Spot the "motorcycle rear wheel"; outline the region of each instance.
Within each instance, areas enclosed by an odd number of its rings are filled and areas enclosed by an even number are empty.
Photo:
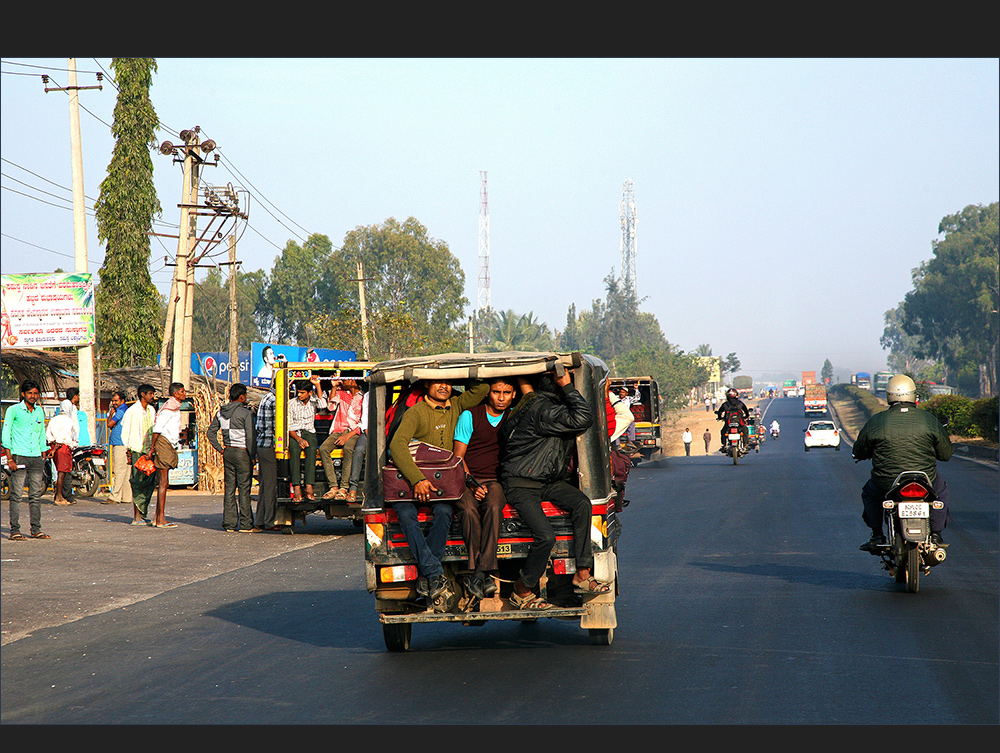
[[[905,584],[907,593],[915,593],[919,590],[920,570],[922,563],[922,559],[919,550],[915,544],[907,548],[905,567]]]
[[[88,497],[93,497],[98,493],[100,486],[100,479],[91,461],[85,461],[81,464],[79,481],[83,496]]]

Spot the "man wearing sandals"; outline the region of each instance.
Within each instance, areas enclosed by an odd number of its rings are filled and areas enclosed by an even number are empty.
[[[20,532],[19,513],[24,486],[27,480],[31,538],[48,540],[49,536],[41,531],[41,497],[44,485],[43,465],[51,454],[46,440],[44,410],[38,405],[40,386],[34,380],[26,380],[20,385],[21,402],[8,408],[4,415],[2,434],[2,445],[6,463],[11,472],[9,506],[10,540],[23,540],[27,538]]]
[[[578,593],[607,594],[611,585],[598,582],[592,575],[593,559],[590,536],[591,501],[579,488],[569,483],[568,469],[575,437],[592,425],[593,413],[582,394],[572,385],[571,372],[552,378],[546,375],[534,380],[518,377],[521,397],[501,427],[501,480],[506,498],[532,532],[534,539],[510,597],[511,604],[519,609],[549,609],[553,606],[535,593],[555,543],[555,534],[541,506],[543,500],[570,512],[573,530],[573,552],[576,568],[572,584]]]
[[[224,486],[222,528],[227,531],[253,532],[262,529],[255,529],[250,494],[255,456],[257,446],[255,434],[254,417],[247,405],[247,387],[241,383],[233,383],[229,389],[229,402],[219,409],[209,426],[207,434],[209,442],[223,456],[224,474]],[[219,439],[220,431],[222,436],[221,443]]]
[[[334,379],[327,403],[334,413],[329,435],[320,446],[319,453],[328,488],[322,499],[355,502],[356,492],[352,494],[349,488],[354,453],[360,432],[360,424],[363,395],[355,378]],[[338,485],[335,466],[332,457],[332,451],[342,449],[341,477]]]

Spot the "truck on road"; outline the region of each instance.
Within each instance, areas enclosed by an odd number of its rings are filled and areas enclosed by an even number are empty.
[[[733,386],[737,391],[741,399],[745,400],[753,397],[753,382],[752,377],[745,375],[734,376],[732,382]]]
[[[819,414],[826,414],[828,410],[827,390],[823,385],[813,384],[808,384],[805,386],[804,403],[804,415],[807,416]]]

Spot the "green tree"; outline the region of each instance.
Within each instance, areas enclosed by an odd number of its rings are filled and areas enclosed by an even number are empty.
[[[551,350],[554,346],[554,339],[546,324],[538,321],[531,312],[520,315],[511,310],[494,312],[490,322],[486,329],[486,342],[484,350],[493,352],[510,351],[538,351]]]
[[[905,295],[902,330],[918,339],[917,357],[942,360],[951,371],[960,372],[973,366],[979,373],[979,391],[982,396],[996,395],[1000,328],[1000,248],[998,228],[998,202],[988,206],[970,205],[959,213],[943,218],[937,231],[945,237],[933,242],[933,258],[916,269],[914,289]]]
[[[357,280],[359,260],[363,266],[365,296],[372,354],[392,358],[458,348],[464,339],[460,323],[465,321],[464,309],[469,300],[464,296],[465,275],[458,260],[443,241],[430,238],[426,228],[413,217],[402,223],[391,217],[380,225],[356,228],[346,235],[341,249],[331,256],[330,277],[341,282]],[[343,333],[343,322],[360,334],[361,323],[359,290],[356,281],[342,285],[339,301],[341,316],[325,317],[317,326],[320,332],[331,333],[329,327],[337,325]]]
[[[115,58],[112,62],[118,93],[111,130],[115,140],[112,157],[95,206],[98,239],[106,246],[105,259],[99,271],[99,283],[95,291],[95,313],[102,360],[107,368],[153,364],[162,339],[159,295],[151,280],[149,265],[151,251],[149,237],[153,219],[162,212],[155,190],[151,154],[159,121],[149,97],[152,75],[158,67],[152,58]]]
[[[271,342],[287,344],[305,343],[309,338],[308,326],[320,315],[336,315],[340,307],[340,298],[348,286],[345,279],[336,275],[333,269],[333,245],[326,235],[313,234],[301,245],[289,240],[280,257],[276,258],[270,274],[265,283],[258,313],[258,327],[263,337]]]
[[[197,303],[193,310],[192,335],[192,350],[196,352],[209,351],[228,352],[230,327],[230,298],[228,272],[224,273],[213,267],[203,281],[195,284],[195,299]],[[259,270],[250,273],[237,272],[236,281],[237,323],[237,349],[249,350],[252,342],[261,341],[256,312],[262,300],[266,274]]]
[[[705,383],[708,379],[708,369],[699,362],[696,355],[683,353],[675,346],[665,340],[652,343],[644,343],[628,353],[620,355],[616,360],[617,375],[624,376],[651,375],[657,380],[662,408],[669,410],[676,410],[685,406],[691,390]]]
[[[826,359],[823,365],[821,372],[821,379],[825,381],[826,380],[833,380],[833,367],[831,361],[828,359]]]

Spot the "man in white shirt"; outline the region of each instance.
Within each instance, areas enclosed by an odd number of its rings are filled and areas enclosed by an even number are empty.
[[[178,466],[178,454],[181,419],[180,412],[181,404],[186,397],[186,389],[182,383],[171,383],[169,387],[170,396],[157,412],[152,431],[152,445],[151,454],[158,474],[157,493],[157,507],[152,526],[160,528],[176,528],[178,524],[166,521],[165,514],[166,496],[169,483],[169,471]]]
[[[73,453],[78,444],[78,427],[76,418],[67,411],[62,411],[51,418],[46,428],[46,440],[52,450],[57,477],[54,487],[54,505],[66,505],[73,504],[75,500],[68,499],[64,493],[64,485],[67,478],[72,473]]]
[[[134,517],[131,525],[153,525],[148,519],[148,509],[157,479],[156,474],[148,476],[135,468],[135,462],[141,456],[149,454],[152,448],[152,430],[155,420],[155,410],[152,404],[155,397],[155,390],[151,385],[143,384],[137,388],[138,399],[128,408],[122,420],[122,442],[126,448],[128,465],[131,469],[130,476]]]

